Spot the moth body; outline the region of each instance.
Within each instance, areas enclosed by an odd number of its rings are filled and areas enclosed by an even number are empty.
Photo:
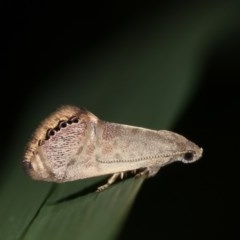
[[[115,181],[118,176],[122,177],[124,172],[133,171],[139,169],[143,169],[142,173],[152,177],[158,172],[161,167],[176,161],[181,161],[185,163],[190,163],[199,159],[202,154],[202,149],[195,144],[179,134],[165,130],[158,131],[137,127],[103,121],[99,119],[94,115],[86,110],[79,108],[69,106],[65,106],[48,117],[35,132],[27,147],[23,163],[27,172],[33,179],[45,181],[58,182],[64,182],[104,175],[109,174],[113,174],[108,183],[98,189],[103,190]]]

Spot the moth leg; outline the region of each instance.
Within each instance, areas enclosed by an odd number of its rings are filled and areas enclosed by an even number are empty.
[[[121,172],[120,174],[120,178],[121,180],[125,177],[127,176],[127,172]]]
[[[148,170],[149,174],[148,172],[148,177],[152,177],[156,175],[157,174],[161,167],[159,166],[150,166],[149,168],[148,166]]]
[[[157,174],[161,167],[159,166],[150,166],[146,168],[137,174],[136,177],[139,177],[145,175],[148,177],[151,177]]]
[[[97,192],[100,192],[104,190],[114,183],[119,176],[122,176],[122,173],[115,173],[108,179],[107,183],[97,188]]]
[[[135,169],[131,171],[132,174],[136,174],[137,170],[138,169]]]
[[[134,176],[139,177],[140,177],[144,175],[149,176],[149,172],[148,168],[145,168]]]

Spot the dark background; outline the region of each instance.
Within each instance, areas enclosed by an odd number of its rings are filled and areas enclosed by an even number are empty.
[[[157,181],[150,180],[145,183],[136,200],[121,239],[130,239],[135,236],[152,239],[235,239],[238,234],[239,224],[237,220],[239,212],[239,199],[238,195],[239,183],[239,158],[238,154],[240,129],[239,124],[240,120],[239,85],[240,70],[239,53],[239,35],[234,35],[223,44],[215,48],[206,63],[206,67],[201,77],[201,85],[196,96],[181,119],[174,128],[176,132],[183,132],[188,136],[198,136],[197,142],[204,148],[203,159],[194,165],[188,166],[175,165],[161,171],[156,177]],[[187,192],[191,191],[191,198],[186,199]],[[153,220],[148,220],[145,216],[152,216]]]
[[[222,236],[226,239],[232,239],[236,236],[239,225],[237,212],[238,208],[237,196],[239,188],[239,112],[240,42],[240,33],[237,23],[230,32],[212,47],[206,58],[199,75],[199,86],[191,101],[174,128],[175,132],[183,133],[204,148],[204,156],[200,162],[190,166],[185,166],[178,164],[162,169],[156,177],[145,182],[138,196],[120,235],[119,239],[177,239],[218,239]],[[38,85],[45,85],[46,89],[57,88],[58,81],[47,81],[45,77],[67,65],[74,64],[76,58],[82,66],[87,65],[88,56],[96,49],[106,47],[107,40],[115,36],[134,21],[144,24],[144,19],[157,14],[162,21],[172,21],[172,8],[176,12],[190,6],[194,7],[196,3],[185,1],[179,3],[175,1],[152,3],[127,2],[88,4],[83,4],[79,7],[69,4],[63,5],[44,2],[21,2],[7,1],[4,17],[2,36],[1,52],[3,61],[1,102],[3,110],[2,121],[3,156],[9,151],[8,147],[24,111],[34,97],[40,99],[45,96],[38,90]],[[6,166],[6,162],[1,161],[2,169]],[[185,197],[189,191],[191,191],[190,199]]]

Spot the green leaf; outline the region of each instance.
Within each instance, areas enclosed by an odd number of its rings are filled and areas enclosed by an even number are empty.
[[[24,239],[41,239],[54,236],[54,239],[94,239],[113,239],[126,216],[127,213],[143,181],[143,177],[138,179],[129,179],[121,183],[121,188],[118,183],[106,191],[101,193],[91,192],[81,197],[81,190],[78,198],[78,194],[74,194],[74,197],[69,200],[65,200],[55,203],[56,195],[60,194],[55,192],[53,198],[50,197],[50,203],[54,199],[53,204],[46,204],[44,208],[43,207],[24,237]],[[68,186],[64,186],[65,190],[58,190],[65,193],[69,191]]]

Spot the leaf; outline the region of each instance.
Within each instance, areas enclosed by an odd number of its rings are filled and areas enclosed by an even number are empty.
[[[112,239],[119,230],[119,226],[121,226],[132,203],[143,181],[143,177],[138,179],[129,179],[121,183],[121,187],[117,184],[105,191],[101,193],[92,192],[84,196],[78,197],[77,196],[73,199],[53,204],[47,204],[43,207],[24,237],[25,240],[47,238],[50,236],[57,240],[66,239]]]

